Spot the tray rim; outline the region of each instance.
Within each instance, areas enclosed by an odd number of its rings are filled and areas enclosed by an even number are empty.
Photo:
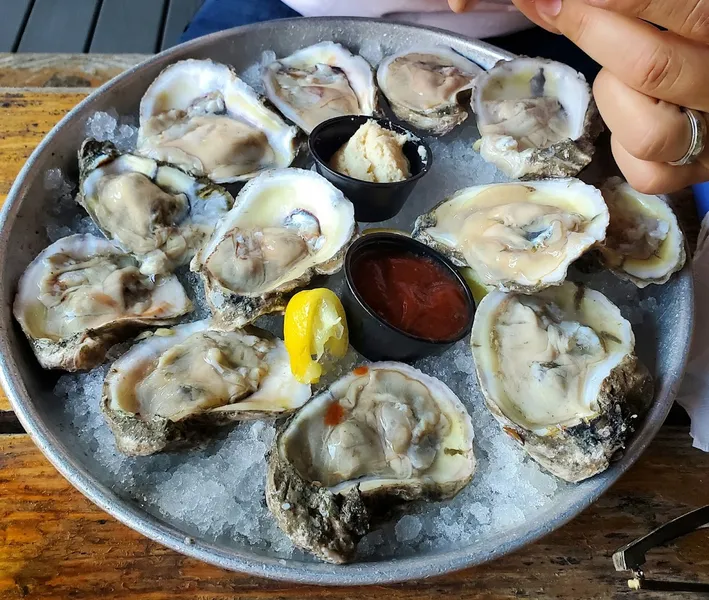
[[[657,433],[673,403],[686,367],[693,329],[695,308],[690,260],[675,277],[682,277],[690,292],[690,313],[686,318],[690,334],[685,341],[677,378],[664,398],[655,401],[641,430],[632,438],[632,451],[626,451],[621,460],[605,473],[602,480],[581,501],[531,529],[530,535],[516,537],[508,533],[498,537],[495,549],[479,551],[473,544],[453,550],[432,552],[420,558],[415,556],[349,564],[343,566],[270,557],[247,551],[247,547],[226,551],[218,545],[192,538],[141,508],[137,502],[124,498],[94,478],[57,436],[49,430],[32,404],[20,370],[12,359],[6,331],[12,326],[12,315],[7,323],[4,314],[0,316],[0,381],[21,424],[50,463],[85,497],[128,527],[175,551],[222,568],[277,580],[297,583],[323,585],[368,585],[400,582],[436,576],[484,563],[515,551],[540,539],[569,521],[596,501],[640,457]],[[10,231],[20,207],[26,180],[51,139],[97,99],[149,66],[170,61],[174,56],[196,48],[202,49],[217,41],[261,29],[270,29],[276,20],[233,28],[205,36],[166,50],[132,67],[95,90],[62,118],[33,151],[13,183],[0,213],[0,256],[5,256]],[[475,40],[440,29],[360,17],[299,18],[277,20],[284,25],[297,22],[332,23],[345,26],[349,23],[379,23],[403,29],[432,31],[444,39],[475,46],[503,60],[516,56],[483,41]]]

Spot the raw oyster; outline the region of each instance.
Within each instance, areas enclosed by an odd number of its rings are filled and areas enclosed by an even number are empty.
[[[105,235],[126,250],[142,258],[142,272],[151,274],[169,270],[190,261],[196,251],[212,232],[218,219],[233,206],[233,198],[225,189],[204,178],[196,178],[175,167],[132,154],[120,154],[112,143],[86,139],[79,152],[80,190],[76,200],[83,206]]]
[[[482,68],[446,46],[413,48],[390,56],[380,63],[377,72],[377,81],[397,117],[420,129],[436,135],[446,134],[469,117],[463,102],[467,103],[476,77],[483,72]]]
[[[320,123],[334,117],[346,115],[374,115],[377,111],[377,91],[371,67],[361,56],[354,55],[341,45],[333,42],[322,42],[300,50],[285,58],[276,60],[265,66],[262,76],[267,97],[285,116],[309,134]]]
[[[472,421],[463,404],[445,384],[405,364],[385,362],[358,368],[312,399],[279,430],[269,455],[266,494],[267,503],[279,526],[296,545],[329,562],[342,563],[352,559],[359,539],[403,504],[415,500],[440,500],[453,497],[472,479],[475,468]]]
[[[56,368],[72,371],[90,369],[102,363],[110,346],[129,337],[142,328],[171,324],[179,317],[191,311],[192,305],[179,281],[173,275],[150,278],[140,273],[138,261],[108,241],[89,235],[74,235],[58,240],[39,254],[26,269],[19,282],[13,312],[30,342],[40,364],[47,369]]]
[[[664,200],[656,196],[648,195],[638,192],[620,178],[611,178],[601,189],[610,212],[610,221],[605,242],[599,246],[599,251],[606,266],[619,277],[631,281],[641,288],[653,283],[658,284],[665,284],[674,273],[682,269],[686,259],[683,235],[679,227],[677,219],[672,210]]]
[[[597,189],[576,179],[484,185],[461,190],[416,221],[412,236],[447,255],[458,267],[471,266],[482,285],[495,285],[499,290],[531,292],[564,282],[570,264],[596,243],[604,239],[609,220],[609,213],[601,194]]]
[[[246,180],[267,169],[286,167],[292,163],[297,152],[297,129],[286,124],[281,117],[267,107],[257,93],[240,79],[230,67],[207,60],[190,59],[177,62],[165,68],[150,86],[141,100],[138,151],[145,156],[175,165],[195,175],[208,177],[218,183],[232,182]]]
[[[353,206],[340,191],[319,175],[311,171],[296,169],[284,169],[265,173],[249,182],[238,195],[234,207],[219,223],[208,242],[198,251],[191,264],[191,269],[201,274],[205,283],[206,298],[218,323],[239,328],[266,313],[284,311],[289,292],[306,285],[315,274],[333,274],[341,268],[345,252],[356,232]]]
[[[566,65],[544,59],[521,58],[510,61],[502,61],[490,70],[476,79],[472,104],[482,138],[475,145],[485,160],[494,164],[509,177],[520,179],[575,176],[592,161],[595,140],[602,130],[602,124],[588,84],[582,75]]]
[[[556,476],[571,482],[578,482],[605,470],[615,453],[622,449],[633,428],[632,423],[653,400],[652,378],[634,353],[635,338],[630,323],[623,318],[619,309],[600,293],[568,282],[531,296],[496,291],[487,295],[478,306],[471,339],[477,374],[488,408],[504,429],[533,459]]]
[[[282,341],[256,329],[229,331],[214,330],[206,320],[159,330],[133,347],[112,365],[104,383],[102,410],[115,437],[118,450],[129,455],[148,455],[182,445],[205,436],[217,426],[234,421],[279,416],[289,413],[304,404],[310,396],[310,386],[297,382],[291,373],[288,356]]]

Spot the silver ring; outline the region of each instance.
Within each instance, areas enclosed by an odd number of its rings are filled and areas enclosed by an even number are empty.
[[[707,134],[707,124],[703,114],[696,110],[682,107],[682,110],[687,116],[689,120],[691,129],[691,142],[689,148],[686,153],[680,160],[668,162],[673,166],[684,166],[694,163],[703,152],[706,146]]]

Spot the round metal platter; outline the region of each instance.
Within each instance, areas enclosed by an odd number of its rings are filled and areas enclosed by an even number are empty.
[[[75,179],[77,172],[76,153],[83,139],[86,119],[96,111],[114,108],[121,114],[136,114],[141,96],[149,84],[167,64],[183,58],[208,58],[235,66],[238,72],[259,61],[263,51],[272,50],[281,57],[308,45],[330,39],[355,50],[375,40],[386,54],[415,45],[447,44],[486,68],[511,55],[490,45],[439,31],[382,21],[360,19],[326,18],[286,20],[264,23],[214,34],[161,53],[106,84],[70,112],[49,134],[30,157],[11,190],[0,217],[0,295],[2,299],[0,353],[2,383],[21,422],[44,454],[73,485],[100,507],[135,530],[179,552],[225,568],[276,579],[319,584],[376,584],[438,575],[499,557],[552,532],[596,500],[641,455],[663,422],[680,383],[690,343],[693,317],[693,290],[689,264],[665,286],[650,286],[658,307],[646,324],[638,344],[651,348],[644,358],[655,375],[656,397],[649,414],[642,420],[622,457],[604,473],[570,488],[534,521],[468,546],[406,557],[337,566],[322,563],[280,559],[251,548],[216,543],[187,536],[184,531],[142,509],[138,503],[100,482],[104,479],[76,447],[72,432],[60,427],[52,417],[57,401],[51,392],[56,378],[41,370],[10,312],[18,278],[31,260],[48,244],[41,217],[47,209],[43,178],[46,169],[58,167]]]

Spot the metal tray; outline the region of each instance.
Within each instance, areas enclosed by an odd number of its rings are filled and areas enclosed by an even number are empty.
[[[90,462],[74,447],[72,435],[52,420],[54,376],[40,370],[19,328],[10,315],[18,278],[29,262],[48,244],[41,218],[46,209],[43,175],[48,168],[59,167],[70,176],[76,176],[76,153],[83,138],[86,119],[95,111],[113,107],[121,114],[133,114],[146,87],[168,63],[184,58],[209,58],[234,65],[239,71],[257,62],[264,50],[273,50],[280,56],[322,40],[334,40],[355,49],[374,40],[388,52],[414,45],[448,44],[486,68],[510,55],[490,45],[440,31],[382,21],[348,18],[287,20],[265,23],[218,33],[163,52],[106,84],[70,112],[39,145],[18,176],[0,215],[0,371],[2,383],[22,424],[48,459],[77,488],[92,501],[130,527],[174,550],[225,568],[276,579],[319,584],[374,584],[438,575],[500,557],[551,532],[586,508],[638,459],[660,427],[672,403],[683,373],[690,341],[693,317],[693,290],[689,265],[665,286],[653,286],[649,294],[657,299],[658,310],[651,316],[649,354],[656,381],[656,399],[647,417],[641,422],[623,457],[604,473],[578,485],[572,486],[538,519],[512,531],[471,545],[415,556],[341,566],[272,557],[248,547],[236,547],[190,538],[176,527],[147,513],[139,504],[106,487]]]

